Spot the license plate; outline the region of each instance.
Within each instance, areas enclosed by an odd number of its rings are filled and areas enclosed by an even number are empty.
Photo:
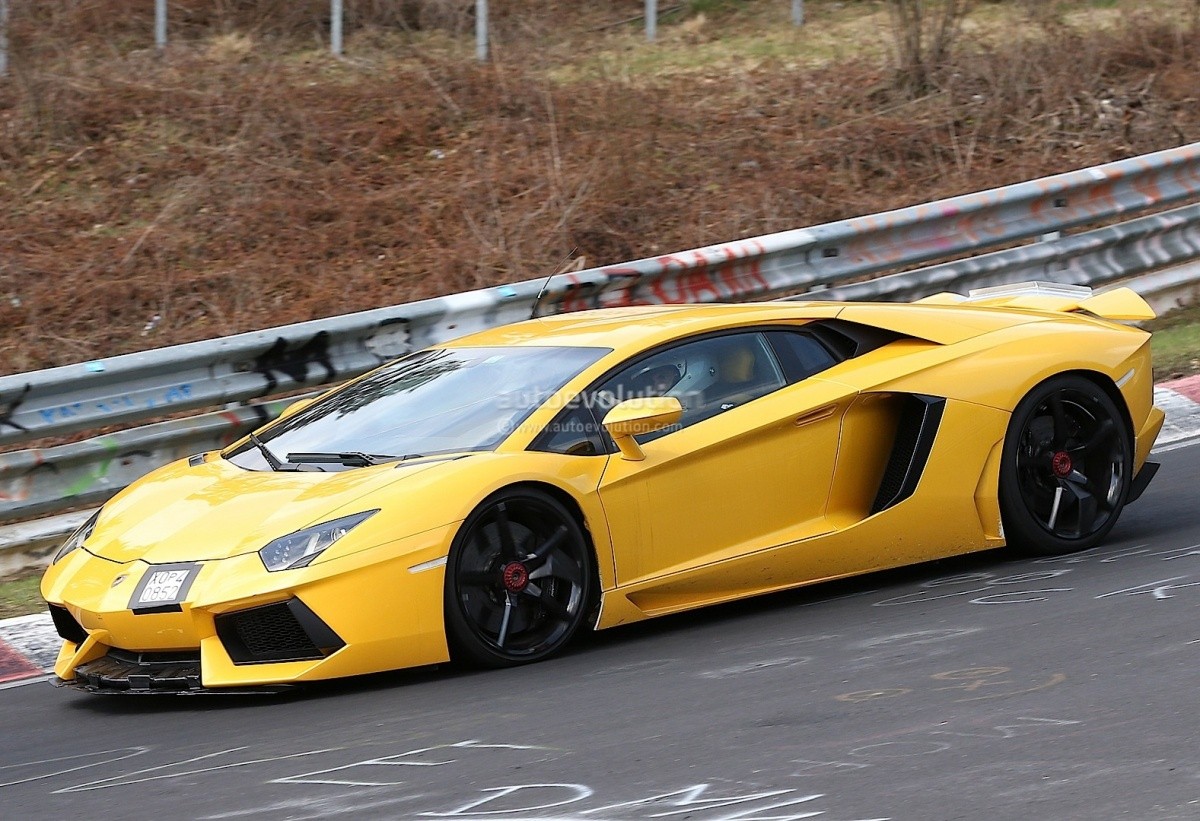
[[[153,571],[138,600],[142,604],[153,604],[173,602],[177,599],[180,591],[189,574],[187,570]]]
[[[130,603],[130,608],[136,611],[168,605],[176,605],[184,599],[199,568],[197,564],[188,563],[154,567],[148,570],[138,585]]]

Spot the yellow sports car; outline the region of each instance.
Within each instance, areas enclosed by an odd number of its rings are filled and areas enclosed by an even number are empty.
[[[943,295],[905,305],[804,302],[624,308],[565,314],[492,329],[406,356],[286,412],[228,450],[197,455],[157,470],[114,497],[61,547],[41,584],[63,644],[56,666],[57,683],[96,692],[185,692],[267,687],[456,660],[493,667],[535,661],[559,651],[581,628],[604,628],[719,602],[1008,544],[1024,552],[1055,553],[1085,548],[1103,538],[1155,472],[1147,457],[1164,417],[1153,405],[1149,334],[1116,322],[1154,316],[1136,293],[1032,284],[963,296]]]

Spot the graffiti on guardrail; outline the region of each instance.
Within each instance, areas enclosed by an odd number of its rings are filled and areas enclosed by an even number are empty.
[[[285,337],[278,337],[269,349],[255,358],[253,371],[263,377],[265,383],[262,396],[273,394],[279,384],[275,374],[279,373],[299,384],[309,383],[310,366],[319,366],[323,371],[323,375],[312,382],[332,382],[338,377],[338,371],[330,357],[328,331],[321,331],[294,347]]]
[[[764,299],[801,291],[799,298],[893,299],[1036,278],[1094,286],[1200,257],[1200,203],[1081,233],[864,281],[868,276],[998,247],[1141,211],[1200,199],[1200,142],[1092,168],[888,212],[730,242],[699,249],[265,330],[0,378],[0,446],[141,422],[170,413],[244,405],[283,393],[356,377],[390,358],[478,330],[541,315],[598,307]],[[211,449],[274,416],[286,403],[277,400],[239,417],[237,425],[215,414],[123,431],[118,447],[106,436],[33,455],[27,450],[0,455],[0,520],[15,520],[102,501],[143,472],[189,452]],[[36,458],[48,466],[34,471]]]
[[[16,422],[12,421],[12,417],[17,411],[23,401],[32,388],[32,384],[26,384],[23,390],[13,399],[6,401],[0,400],[0,427],[7,425],[21,432],[28,432],[24,426]]]
[[[198,452],[223,448],[279,414],[293,399],[282,399],[198,416],[172,420],[132,430],[109,433],[83,441],[45,448],[36,448],[0,454],[0,520],[34,517],[62,509],[63,499],[70,499],[77,505],[98,504],[152,469]]]

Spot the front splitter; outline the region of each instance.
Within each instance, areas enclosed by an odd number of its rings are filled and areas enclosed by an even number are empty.
[[[251,688],[221,687],[210,688],[201,686],[190,687],[186,689],[149,689],[119,688],[85,683],[78,680],[65,680],[57,676],[52,676],[49,680],[54,687],[102,695],[135,696],[177,696],[200,695],[273,695],[296,690],[296,685],[265,685]]]

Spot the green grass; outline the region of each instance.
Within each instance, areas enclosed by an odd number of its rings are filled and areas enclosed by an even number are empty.
[[[1200,304],[1173,311],[1149,323],[1145,327],[1153,333],[1152,345],[1154,365],[1154,376],[1156,381],[1200,373]]]
[[[810,3],[808,24],[799,29],[790,24],[790,3],[748,3],[743,0],[694,0],[680,11],[660,16],[657,42],[642,42],[643,22],[639,17],[624,29],[592,40],[584,58],[578,48],[556,53],[564,56],[546,67],[546,76],[562,84],[595,78],[650,81],[683,74],[718,74],[740,67],[756,67],[763,64],[820,66],[852,56],[885,56],[891,47],[886,7],[876,3]]]
[[[746,0],[690,0],[690,7],[693,12],[712,14],[717,13],[743,9],[746,5]]]
[[[20,576],[14,579],[0,581],[0,618],[6,618],[40,612],[45,608],[45,604],[39,592],[40,571]]]

